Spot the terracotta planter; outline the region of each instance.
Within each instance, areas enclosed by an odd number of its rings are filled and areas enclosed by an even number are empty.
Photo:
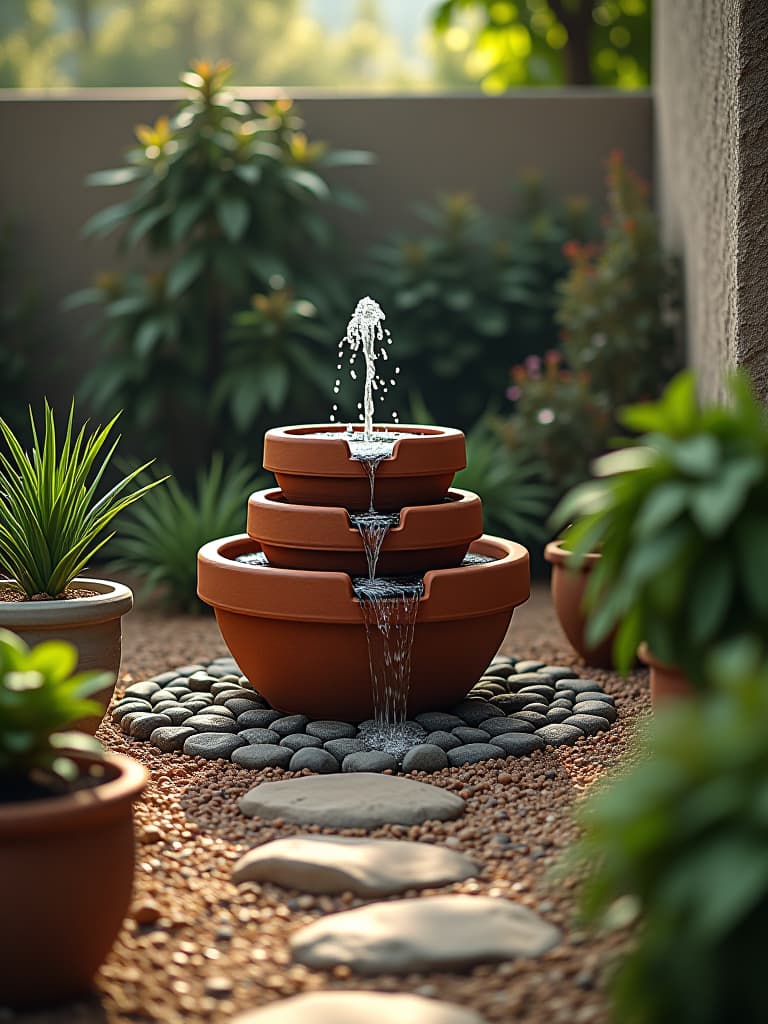
[[[148,782],[148,772],[140,765],[124,755],[106,755],[106,779],[96,787],[66,795],[15,803],[0,804],[0,876],[5,880],[0,908],[0,932],[4,937],[0,975],[0,1005],[44,1004],[77,996],[88,989],[93,976],[109,952],[130,904],[134,865],[132,806]],[[77,757],[79,764],[93,763],[93,759]]]
[[[111,672],[117,681],[121,658],[121,617],[133,607],[133,595],[129,588],[119,583],[82,577],[74,580],[72,586],[98,592],[95,596],[64,600],[9,602],[0,601],[0,626],[16,633],[30,646],[49,640],[65,640],[75,645],[79,652],[78,671],[94,670]],[[94,734],[104,715],[75,723],[74,728]],[[114,682],[93,696],[106,710],[114,692]],[[0,581],[0,588],[15,586],[14,581]]]
[[[263,467],[273,473],[287,501],[293,504],[339,507],[357,511],[368,510],[370,502],[370,483],[366,467],[361,461],[351,458],[343,426],[322,424],[275,428],[265,434]],[[392,455],[381,462],[376,471],[376,511],[397,511],[410,505],[435,504],[445,496],[457,471],[466,465],[465,439],[461,431],[452,428],[403,425],[376,431],[381,434],[395,432],[407,435],[395,441]],[[331,433],[339,436],[310,436]]]
[[[281,568],[346,572],[355,575],[367,575],[367,564],[360,532],[350,521],[348,512],[344,508],[312,507],[288,503],[279,488],[255,492],[249,499],[247,532],[252,539],[257,540],[272,566]],[[384,539],[377,567],[378,575],[399,575],[459,566],[471,543],[482,535],[482,506],[478,496],[466,491],[454,490],[448,492],[448,500],[432,505],[411,506],[401,510],[399,525],[390,528]]]
[[[243,534],[207,543],[198,554],[198,595],[214,608],[222,635],[243,672],[274,707],[287,713],[304,713],[313,717],[360,721],[372,715],[368,650],[360,605],[346,573],[303,571],[249,565],[233,561],[240,555],[259,551],[259,544]],[[412,677],[408,708],[410,714],[451,706],[466,695],[502,642],[514,608],[529,598],[529,555],[523,546],[486,535],[470,545],[471,552],[496,558],[495,562],[426,572],[416,623],[412,655]]]
[[[551,584],[552,599],[559,622],[570,644],[589,666],[613,668],[612,647],[615,634],[611,634],[597,646],[589,647],[585,641],[586,616],[582,606],[590,572],[601,557],[599,553],[587,554],[578,570],[571,568],[566,564],[570,553],[563,548],[561,542],[556,540],[546,545],[544,557],[552,565]]]
[[[647,644],[643,643],[638,650],[638,655],[641,661],[650,668],[650,688],[652,707],[657,708],[672,699],[688,698],[694,695],[695,689],[680,669],[657,660],[649,650]]]

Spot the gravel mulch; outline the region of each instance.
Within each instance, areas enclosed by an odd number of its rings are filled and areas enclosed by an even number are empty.
[[[413,777],[455,791],[468,802],[464,815],[455,821],[339,831],[341,835],[418,839],[464,852],[483,866],[479,876],[426,894],[452,892],[507,897],[533,909],[565,932],[563,942],[539,959],[480,966],[464,974],[433,973],[359,978],[343,968],[322,972],[291,963],[287,940],[297,929],[330,912],[362,905],[366,901],[351,894],[314,896],[264,883],[231,884],[231,868],[246,850],[267,841],[308,831],[276,820],[266,825],[240,815],[236,800],[257,781],[292,777],[282,769],[247,770],[231,764],[166,753],[122,734],[116,724],[106,720],[98,734],[108,748],[130,754],[148,766],[153,779],[136,812],[139,845],[134,903],[111,955],[98,974],[94,997],[59,1009],[0,1017],[26,1024],[222,1023],[238,1012],[296,994],[330,988],[365,989],[432,996],[474,1009],[489,1023],[601,1024],[608,1018],[601,982],[617,939],[589,936],[574,926],[573,883],[553,880],[551,869],[576,834],[570,816],[573,805],[595,781],[620,764],[637,721],[649,708],[646,672],[637,671],[624,681],[611,672],[588,670],[615,699],[620,718],[609,730],[567,746],[536,751],[529,757],[492,761]],[[205,661],[227,653],[212,618],[171,618],[135,611],[125,620],[122,685],[185,663]],[[538,587],[530,603],[516,612],[503,651],[547,663],[578,666],[557,625],[546,591]]]

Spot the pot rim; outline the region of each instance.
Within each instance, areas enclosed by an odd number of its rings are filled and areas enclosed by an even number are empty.
[[[578,567],[571,567],[568,562],[573,553],[563,547],[563,539],[557,539],[549,542],[545,547],[544,554],[545,560],[555,566],[566,568],[574,572],[580,571],[585,572],[589,571],[601,558],[601,552],[589,552],[583,556],[581,563]]]
[[[250,537],[260,543],[300,550],[348,551],[363,552],[360,533],[351,523],[349,511],[343,507],[302,505],[286,501],[280,488],[269,488],[252,493],[249,499],[247,532]],[[482,506],[480,498],[472,492],[458,489],[450,489],[447,496],[453,500],[425,505],[406,506],[400,512],[400,523],[387,531],[382,547],[382,551],[409,551],[415,549],[430,549],[477,539],[482,535]]]
[[[14,624],[26,627],[57,628],[63,625],[85,625],[116,619],[130,611],[133,605],[133,593],[126,585],[114,581],[77,576],[70,584],[97,591],[96,596],[40,601],[0,602],[0,625],[13,630]],[[0,589],[19,585],[14,579],[0,580]]]
[[[112,768],[116,774],[95,786],[70,793],[33,800],[0,804],[0,836],[5,841],[78,829],[98,819],[105,821],[119,817],[137,798],[145,788],[149,780],[149,772],[143,765],[126,755],[107,751],[103,757],[75,754],[72,759],[82,765],[103,763]]]
[[[367,472],[362,462],[352,458],[345,436],[346,428],[340,424],[302,424],[273,428],[266,432],[264,439],[263,467],[267,470],[279,474],[313,477],[357,477]],[[415,424],[381,424],[382,432],[411,434],[394,441],[392,454],[379,462],[376,477],[438,476],[464,468],[467,464],[464,433],[456,428]],[[317,433],[339,434],[339,437],[305,437]],[[354,432],[359,433],[363,430],[359,426]],[[425,445],[425,438],[431,442]]]
[[[198,597],[217,610],[267,618],[336,623],[363,623],[360,602],[354,594],[350,575],[340,571],[283,569],[272,566],[254,566],[233,561],[238,555],[260,551],[260,544],[245,533],[208,542],[198,552]],[[530,592],[529,554],[526,548],[515,542],[484,534],[469,545],[470,552],[495,556],[494,562],[444,569],[432,569],[423,574],[424,592],[419,603],[418,621],[440,621],[484,616],[495,611],[511,610],[528,599]],[[467,600],[468,588],[474,588],[473,600]]]
[[[647,643],[643,640],[638,647],[637,652],[637,656],[643,663],[652,668],[668,672],[681,673],[681,669],[677,666],[660,660],[653,655],[649,648]]]

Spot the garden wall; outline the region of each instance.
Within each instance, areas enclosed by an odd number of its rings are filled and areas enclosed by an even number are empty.
[[[630,164],[648,178],[652,169],[652,101],[649,93],[625,95],[595,89],[556,91],[530,90],[497,98],[457,96],[411,97],[353,97],[296,93],[311,134],[339,146],[368,149],[378,154],[376,166],[342,172],[368,204],[365,217],[345,217],[345,228],[362,246],[408,220],[411,203],[450,190],[468,190],[491,211],[507,209],[516,174],[535,166],[558,193],[585,195],[599,202],[603,195],[604,160],[613,148],[623,149]],[[0,220],[14,219],[19,228],[20,259],[36,282],[55,346],[64,363],[49,394],[53,397],[68,395],[89,355],[80,335],[86,313],[59,314],[62,297],[87,283],[95,271],[113,264],[112,244],[80,241],[79,230],[89,215],[119,196],[117,190],[86,188],[83,182],[87,172],[119,165],[135,125],[172,110],[176,93],[171,90],[87,90],[57,96],[0,92],[0,128],[4,142],[4,158],[0,163]],[[250,98],[268,98],[275,94],[252,90],[242,93]]]

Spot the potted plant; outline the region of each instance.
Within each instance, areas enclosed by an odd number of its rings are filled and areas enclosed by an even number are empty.
[[[681,686],[680,673],[694,687],[709,686],[712,657],[746,638],[755,639],[765,653],[768,642],[768,552],[768,419],[746,376],[736,374],[728,381],[728,405],[706,405],[697,400],[694,376],[686,371],[672,381],[659,401],[627,407],[620,418],[628,429],[644,432],[634,444],[595,461],[595,479],[574,489],[555,511],[556,522],[573,522],[569,535],[575,566],[591,552],[600,551],[584,593],[588,612],[587,641],[596,645],[616,629],[613,651],[616,667],[626,672],[641,642],[652,671],[652,694],[657,697]]]
[[[104,673],[87,672],[72,676],[78,654],[71,644],[50,640],[31,649],[12,632],[0,629],[0,873],[6,881],[0,903],[0,934],[5,936],[0,984],[0,1005],[11,1006],[66,998],[84,992],[112,945],[129,905],[134,865],[132,806],[149,779],[144,768],[124,755],[104,754],[96,740],[84,733],[59,731],[100,709],[91,696],[103,690],[108,680]]]
[[[590,551],[581,557],[577,566],[573,565],[573,555],[568,537],[564,536],[547,543],[543,557],[552,565],[551,580],[551,595],[558,621],[569,642],[587,665],[597,667],[613,667],[613,643],[616,636],[612,632],[598,644],[590,644],[587,639],[587,617],[584,600],[591,573],[601,557],[600,552]]]
[[[63,441],[59,447],[53,411],[45,402],[43,427],[39,430],[31,413],[32,449],[27,453],[7,422],[0,418],[0,434],[7,445],[7,455],[0,450],[0,569],[9,578],[0,580],[0,626],[20,634],[31,644],[47,639],[67,639],[78,649],[80,669],[108,671],[113,680],[97,698],[105,710],[109,702],[121,657],[121,616],[132,608],[132,592],[122,584],[78,576],[114,533],[107,532],[115,517],[160,481],[129,489],[131,484],[146,466],[139,467],[120,479],[100,497],[96,496],[119,439],[110,438],[117,417],[86,435],[87,423],[74,433],[74,402],[70,409]],[[100,720],[98,716],[82,726],[94,731]]]

